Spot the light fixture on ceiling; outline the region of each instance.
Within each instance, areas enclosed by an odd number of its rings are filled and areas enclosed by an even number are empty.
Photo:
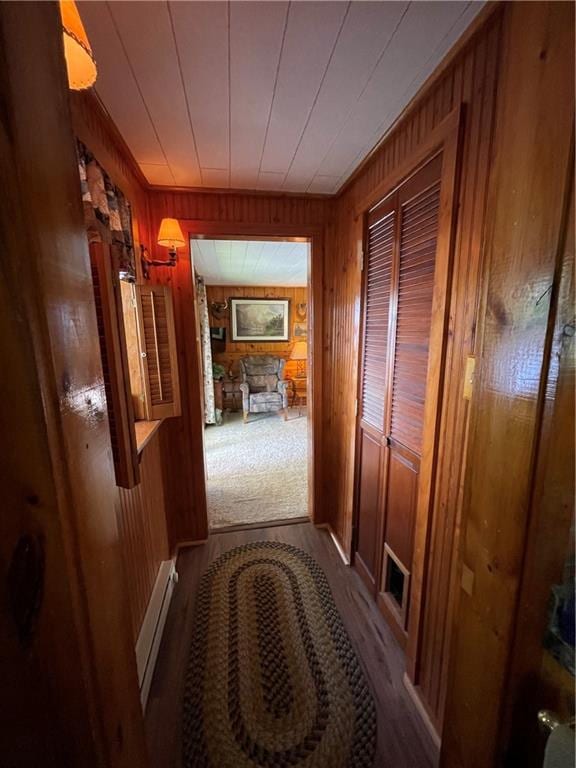
[[[163,218],[161,222],[157,238],[157,244],[168,248],[168,260],[162,260],[150,259],[147,250],[144,245],[141,245],[141,258],[143,275],[145,279],[149,279],[149,271],[150,267],[174,267],[177,262],[177,248],[185,246],[185,240],[178,220],[173,218]]]
[[[91,47],[74,0],[60,0],[60,10],[63,30],[64,48],[67,70],[69,88],[73,90],[83,90],[92,86],[97,79],[97,67]]]

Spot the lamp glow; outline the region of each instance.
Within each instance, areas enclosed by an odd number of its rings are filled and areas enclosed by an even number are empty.
[[[83,90],[92,86],[97,79],[97,69],[95,59],[77,8],[74,0],[60,0],[60,9],[63,29],[64,49],[67,69],[69,88],[73,90]]]
[[[308,354],[307,347],[307,343],[304,341],[296,341],[291,351],[289,359],[296,361],[296,378],[301,378],[306,376],[306,363]]]
[[[159,229],[157,241],[158,245],[165,246],[175,251],[176,248],[184,246],[185,242],[183,234],[178,220],[173,218],[163,218]]]

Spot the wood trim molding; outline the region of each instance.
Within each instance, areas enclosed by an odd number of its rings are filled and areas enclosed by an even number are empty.
[[[441,746],[441,740],[438,734],[431,718],[418,691],[418,687],[414,685],[406,672],[403,677],[403,683],[425,726],[437,750],[439,750]]]
[[[453,111],[438,127],[444,131],[441,144],[443,156],[441,189],[432,316],[442,321],[433,321],[431,328],[427,379],[429,383],[426,391],[423,434],[435,435],[434,441],[423,441],[419,478],[419,486],[415,525],[412,575],[410,596],[408,640],[406,653],[408,675],[417,685],[421,636],[421,617],[426,587],[425,583],[429,553],[430,524],[435,502],[435,483],[440,437],[440,424],[442,409],[442,398],[446,360],[448,312],[451,293],[452,265],[455,237],[460,153],[464,116],[462,107]]]
[[[330,536],[333,543],[338,553],[344,564],[348,567],[351,565],[350,559],[346,553],[339,540],[339,539],[333,530],[330,524],[326,523],[319,523],[315,525],[317,528],[321,528],[326,530]]]
[[[460,128],[464,107],[461,105],[448,114],[445,119],[430,131],[410,156],[396,167],[366,196],[358,201],[355,206],[355,216],[362,216],[385,197],[390,191],[416,173],[423,164],[443,148],[454,134],[458,135]]]

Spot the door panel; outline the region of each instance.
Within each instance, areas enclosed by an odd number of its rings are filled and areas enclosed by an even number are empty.
[[[401,642],[405,642],[408,617],[408,593],[412,566],[414,530],[418,500],[420,461],[422,456],[424,416],[428,378],[428,363],[434,289],[442,165],[442,154],[438,154],[368,214],[363,301],[363,323],[359,404],[356,513],[355,562]]]
[[[422,432],[427,378],[428,356],[431,322],[440,191],[439,177],[441,166],[439,157],[426,170],[427,177],[432,173],[439,178],[433,185],[406,202],[400,201],[401,209],[399,268],[395,353],[392,389],[390,435],[396,441],[420,455],[422,447]]]
[[[365,290],[364,351],[362,367],[361,388],[362,420],[378,430],[382,434],[384,428],[386,379],[388,367],[388,343],[391,275],[394,238],[395,211],[391,210],[369,230],[369,252]]]
[[[373,589],[377,576],[377,570],[379,554],[378,542],[379,526],[379,497],[381,456],[380,441],[364,430],[362,436],[358,502],[359,512],[359,519],[356,555],[360,573],[369,587]]]
[[[419,458],[402,447],[392,444],[388,450],[389,457],[387,487],[387,512],[384,536],[385,541],[407,570],[411,571],[413,543],[414,516],[418,487]],[[381,590],[385,587],[382,583]]]

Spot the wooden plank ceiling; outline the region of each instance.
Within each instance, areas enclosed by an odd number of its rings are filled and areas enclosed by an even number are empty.
[[[203,240],[192,240],[195,268],[208,285],[259,286],[307,286],[309,244],[305,242],[228,240]]]
[[[81,2],[79,6],[98,64],[97,91],[149,182],[155,185],[244,189],[334,194],[382,136],[484,5],[480,2],[261,2]]]

